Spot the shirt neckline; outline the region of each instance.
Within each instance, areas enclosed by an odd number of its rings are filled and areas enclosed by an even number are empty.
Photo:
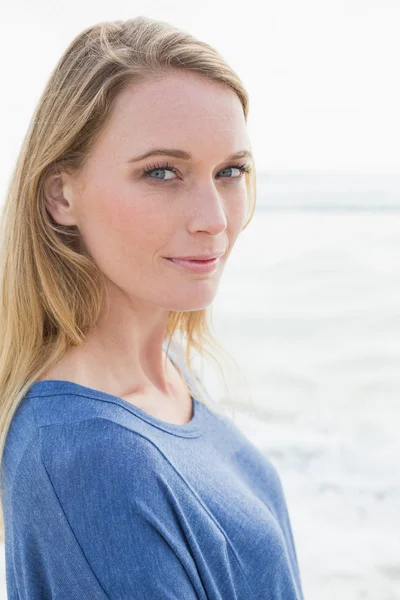
[[[57,379],[47,379],[34,382],[29,389],[26,396],[63,395],[70,393],[76,396],[81,396],[107,402],[111,402],[117,404],[151,425],[174,435],[184,437],[196,437],[202,434],[202,422],[203,410],[202,402],[198,401],[191,393],[192,407],[192,418],[188,423],[182,424],[175,424],[164,421],[148,413],[124,399],[115,395],[70,381]]]

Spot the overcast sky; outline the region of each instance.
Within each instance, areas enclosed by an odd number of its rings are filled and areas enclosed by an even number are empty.
[[[32,112],[51,70],[71,40],[84,28],[103,20],[122,19],[143,15],[164,20],[184,29],[216,47],[241,77],[250,95],[249,135],[259,170],[340,170],[400,173],[400,97],[399,74],[400,42],[400,0],[288,0],[238,1],[226,0],[193,2],[186,0],[151,1],[97,0],[59,2],[40,0],[16,0],[3,5],[1,12],[2,34],[0,38],[2,83],[1,106],[1,181],[4,185],[8,179]]]

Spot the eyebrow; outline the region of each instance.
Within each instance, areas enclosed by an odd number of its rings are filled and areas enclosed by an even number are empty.
[[[167,155],[186,160],[190,160],[193,156],[191,154],[183,150],[170,148],[153,148],[143,154],[137,156],[132,158],[127,161],[128,163],[137,162],[146,158],[150,156],[159,155]],[[229,156],[226,160],[233,160],[246,157],[252,159],[253,159],[252,153],[248,150],[241,150]]]

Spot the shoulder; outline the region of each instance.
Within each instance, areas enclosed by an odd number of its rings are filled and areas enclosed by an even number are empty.
[[[32,509],[45,521],[56,513],[63,513],[70,524],[84,535],[86,530],[104,532],[104,517],[114,515],[117,522],[112,521],[115,530],[118,520],[129,516],[132,524],[138,519],[157,520],[162,513],[170,520],[173,500],[176,494],[181,498],[190,494],[184,483],[157,447],[147,439],[105,419],[94,418],[69,425],[53,425],[40,428],[29,443],[12,479],[12,486],[5,496],[7,515],[18,514],[20,520],[32,518]]]
[[[101,416],[94,416],[77,421],[54,423],[50,425],[39,427],[39,438],[42,458],[49,464],[59,467],[74,468],[77,461],[87,464],[92,464],[100,459],[103,466],[112,465],[116,467],[147,466],[151,463],[162,462],[162,455],[157,447],[147,437],[117,421]]]
[[[93,486],[95,482],[101,483],[105,478],[114,479],[116,483],[121,480],[121,476],[150,477],[153,472],[165,471],[167,462],[160,450],[154,443],[141,434],[110,419],[96,416],[71,422],[54,422],[48,425],[37,426],[29,430],[29,437],[22,443],[23,434],[26,428],[17,430],[20,443],[13,439],[12,448],[9,444],[4,455],[4,466],[7,482],[13,485],[18,473],[21,480],[21,474],[36,473],[44,467],[53,481],[58,481],[66,487],[71,480],[75,481],[87,479]]]
[[[90,498],[97,502],[101,495],[105,497],[119,493],[121,497],[132,496],[148,497],[151,488],[155,494],[161,481],[166,479],[171,467],[159,448],[144,436],[115,422],[104,418],[95,417],[70,424],[56,424],[40,428],[40,447],[41,459],[56,489],[61,494]]]

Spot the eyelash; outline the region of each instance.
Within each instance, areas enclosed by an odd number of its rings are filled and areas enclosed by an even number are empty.
[[[172,172],[177,175],[177,170],[171,165],[167,161],[163,164],[158,164],[150,165],[143,170],[143,174],[145,178],[150,178],[149,175],[153,170],[168,170]],[[237,164],[233,165],[230,165],[221,170],[232,168],[236,168],[240,170],[243,176],[246,173],[250,173],[252,169],[250,165],[242,164],[243,165]],[[227,178],[230,179],[237,179],[241,180],[243,177],[235,178]],[[167,181],[165,180],[159,180],[162,181]]]

